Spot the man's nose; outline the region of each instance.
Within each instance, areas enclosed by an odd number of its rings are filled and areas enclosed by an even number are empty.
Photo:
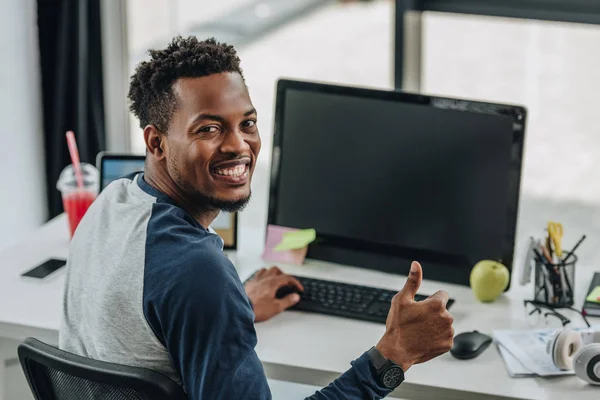
[[[249,145],[245,140],[244,134],[238,129],[227,132],[225,135],[220,149],[222,153],[226,153],[241,154],[245,152],[249,149]]]

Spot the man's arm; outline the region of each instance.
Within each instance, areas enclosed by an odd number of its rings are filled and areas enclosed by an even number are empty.
[[[352,367],[329,385],[305,400],[342,400],[381,399],[391,392],[391,389],[386,388],[377,383],[374,370],[370,358],[366,352],[357,359],[352,362]]]
[[[397,364],[405,373],[413,364],[422,363],[446,352],[451,348],[454,332],[452,327],[453,319],[446,309],[448,295],[444,292],[438,292],[426,300],[418,303],[413,300],[422,282],[422,269],[418,263],[413,262],[409,275],[404,287],[393,299],[386,325],[386,332],[376,347],[381,355]],[[362,399],[380,399],[390,393],[391,389],[385,387],[377,376],[376,370],[367,353],[352,362],[351,368],[325,388],[307,399],[313,400]],[[246,290],[257,314],[261,316],[260,320],[265,320],[296,303],[299,299],[276,299],[275,294],[281,286],[292,285],[301,288],[296,280],[275,267],[268,270],[261,270],[256,274],[256,278],[246,284]],[[296,296],[292,294],[286,297]]]
[[[144,314],[159,341],[164,345],[171,357],[175,369],[181,377],[184,387],[190,400],[211,399],[267,399],[271,397],[262,365],[255,352],[256,338],[253,313],[236,271],[227,258],[217,251],[209,251],[198,242],[191,247],[181,251],[180,255],[153,261],[154,267],[147,268],[144,280]]]

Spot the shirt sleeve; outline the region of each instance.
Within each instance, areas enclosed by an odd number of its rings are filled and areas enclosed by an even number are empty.
[[[262,365],[254,350],[257,341],[254,326],[254,315],[243,286],[233,265],[221,251],[218,237],[208,232],[204,232],[184,221],[178,220],[179,216],[160,212],[164,207],[158,205],[149,224],[147,237],[143,297],[144,314],[148,323],[171,357],[174,369],[178,372],[190,400],[211,399],[267,399],[271,397]]]
[[[367,353],[366,352],[351,363],[352,367],[342,375],[326,387],[305,399],[308,400],[346,400],[381,399],[387,396],[391,391],[390,389],[380,386],[375,379],[375,371],[373,366]]]

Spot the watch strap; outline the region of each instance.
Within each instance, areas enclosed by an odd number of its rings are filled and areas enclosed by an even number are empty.
[[[373,346],[368,352],[368,354],[377,372],[380,373],[382,368],[388,363],[388,359],[387,359],[378,351],[376,347]]]

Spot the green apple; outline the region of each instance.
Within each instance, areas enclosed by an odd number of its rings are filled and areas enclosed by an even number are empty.
[[[472,270],[470,276],[470,285],[477,299],[482,302],[492,302],[506,289],[509,283],[510,276],[508,268],[502,264],[498,262],[490,260],[482,260],[475,265]]]

